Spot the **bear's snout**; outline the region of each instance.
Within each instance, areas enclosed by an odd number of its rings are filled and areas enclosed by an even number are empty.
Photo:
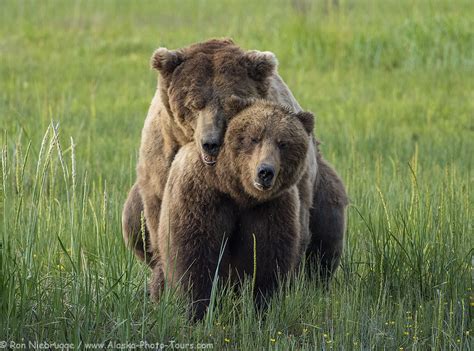
[[[203,151],[207,153],[208,155],[212,156],[216,156],[219,152],[220,146],[221,146],[220,142],[218,138],[210,138],[208,139],[203,139],[201,143]]]
[[[215,164],[217,160],[217,156],[220,150],[221,144],[218,138],[207,138],[201,140],[201,145],[202,155],[203,162],[207,165],[213,165]]]
[[[275,169],[272,165],[266,164],[261,164],[257,169],[257,178],[254,184],[257,189],[262,190],[267,190],[269,189],[273,186],[275,177]]]

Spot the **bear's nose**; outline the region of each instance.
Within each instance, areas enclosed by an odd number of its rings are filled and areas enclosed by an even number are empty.
[[[259,166],[257,171],[258,177],[262,182],[263,184],[261,185],[270,185],[270,184],[273,179],[275,174],[275,170],[273,166],[265,164],[263,164]]]
[[[201,144],[204,151],[208,154],[212,156],[216,156],[218,153],[221,145],[220,144],[217,139],[210,139],[208,140],[202,140]]]

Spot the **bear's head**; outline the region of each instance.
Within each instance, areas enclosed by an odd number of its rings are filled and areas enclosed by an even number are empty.
[[[172,120],[189,141],[195,141],[201,153],[201,157],[206,164],[213,165],[216,161],[232,111],[226,110],[224,101],[231,96],[236,96],[243,99],[252,97],[257,98],[266,98],[269,86],[269,79],[276,69],[277,63],[276,56],[272,52],[244,51],[234,44],[231,39],[214,39],[177,50],[169,50],[165,48],[158,48],[152,56],[151,63],[152,67],[160,72],[160,87],[162,100]]]
[[[229,123],[224,142],[224,150],[222,157],[229,160],[222,160],[222,167],[225,163],[230,175],[239,178],[236,182],[247,195],[260,201],[272,198],[296,184],[304,173],[309,145],[312,139],[312,134],[314,126],[314,115],[309,112],[292,112],[289,108],[263,100],[243,99],[235,98],[227,101],[232,111],[239,111]],[[219,155],[219,169],[221,165],[221,154]]]

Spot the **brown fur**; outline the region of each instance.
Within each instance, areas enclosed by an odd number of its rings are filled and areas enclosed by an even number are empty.
[[[318,171],[316,179],[313,186],[314,199],[310,211],[310,220],[309,225],[311,233],[311,239],[306,251],[306,255],[309,260],[309,268],[310,273],[317,273],[323,280],[327,282],[337,268],[339,264],[342,253],[346,228],[346,210],[348,203],[348,199],[344,185],[336,171],[324,160],[320,152],[318,150]]]
[[[209,40],[185,48],[171,51],[163,48],[158,49],[152,57],[151,64],[160,74],[157,90],[151,104],[142,134],[139,163],[137,169],[137,182],[130,192],[124,207],[122,224],[124,237],[140,259],[152,253],[147,235],[157,235],[163,193],[171,164],[180,147],[194,141],[202,157],[207,157],[203,147],[204,141],[215,141],[217,145],[221,143],[229,120],[232,116],[222,102],[232,96],[240,98],[262,98],[288,106],[295,112],[301,111],[299,104],[276,71],[276,58],[271,52],[243,51],[230,40]],[[339,262],[345,228],[345,211],[347,199],[342,183],[337,175],[320,155],[313,139],[307,154],[307,167],[297,186],[300,203],[301,239],[300,253],[313,257],[324,257],[331,262]],[[145,251],[142,238],[140,221],[142,211],[146,220]],[[150,261],[151,268],[155,261]]]
[[[131,189],[128,196],[127,204],[124,208],[122,219],[122,228],[136,228],[135,231],[136,235],[130,236],[128,231],[123,230],[123,236],[124,240],[127,245],[135,249],[135,253],[139,259],[145,261],[148,265],[151,261],[152,253],[148,251],[151,247],[149,242],[150,236],[145,224],[145,218],[140,215],[143,210],[143,205],[139,190],[137,182]],[[141,224],[143,219],[143,225]],[[145,242],[142,240],[145,239]]]
[[[225,40],[212,40],[202,43],[195,44],[183,49],[171,51],[164,48],[157,49],[152,57],[151,64],[160,74],[157,90],[150,107],[142,133],[139,162],[137,169],[137,181],[128,197],[123,210],[123,231],[125,239],[134,250],[139,259],[144,257],[139,220],[127,217],[139,218],[142,210],[146,221],[147,232],[156,233],[158,227],[162,196],[171,163],[180,147],[194,140],[201,150],[201,141],[204,136],[222,140],[228,120],[232,117],[223,107],[222,101],[231,96],[243,98],[254,97],[271,99],[291,107],[296,111],[301,109],[289,90],[276,72],[276,59],[273,54],[266,52],[250,51],[246,52],[238,47],[230,40]]]
[[[278,274],[286,275],[294,269],[299,260],[300,240],[299,199],[296,185],[306,166],[306,154],[312,139],[313,116],[307,112],[292,113],[287,109],[262,101],[257,101],[231,120],[215,167],[208,167],[201,162],[199,150],[191,143],[181,149],[173,162],[163,200],[158,237],[152,236],[152,245],[159,250],[161,267],[154,269],[154,281],[161,281],[162,273],[173,286],[184,286],[185,290],[190,289],[197,318],[202,318],[208,304],[214,275],[216,270],[222,280],[226,280],[230,274],[234,281],[238,281],[253,272],[253,233],[256,238],[257,275],[255,288],[258,296],[270,294],[276,286]],[[265,190],[261,189],[259,172],[264,167],[271,167],[274,171],[274,177]],[[158,290],[152,283],[152,291],[157,294]],[[220,254],[221,262],[218,266]]]

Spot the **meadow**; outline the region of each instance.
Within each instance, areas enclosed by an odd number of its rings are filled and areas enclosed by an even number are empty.
[[[471,218],[474,138],[474,6],[471,0],[371,1],[189,1],[5,1],[0,2],[0,122],[1,131],[0,236],[0,347],[23,342],[71,343],[82,349],[90,343],[149,343],[212,344],[213,350],[469,350],[474,349],[473,335],[474,297],[474,237]],[[188,323],[183,299],[169,289],[158,304],[151,303],[145,294],[149,272],[122,243],[121,210],[129,188],[134,182],[141,128],[156,85],[156,73],[149,69],[149,58],[156,47],[178,48],[207,38],[230,36],[245,49],[272,50],[280,61],[279,71],[302,106],[318,115],[315,130],[323,152],[344,179],[351,199],[344,257],[335,278],[328,290],[300,275],[280,289],[264,313],[255,313],[247,284],[241,295],[220,288],[214,291],[211,309],[202,323]]]

